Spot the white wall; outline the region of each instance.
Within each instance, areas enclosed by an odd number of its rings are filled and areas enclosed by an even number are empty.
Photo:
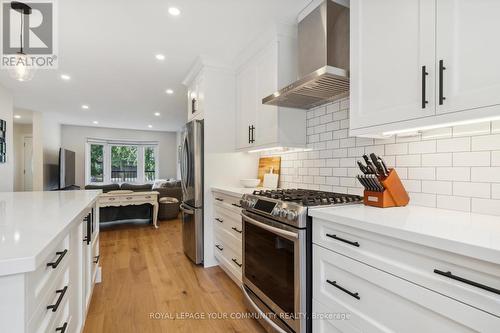
[[[31,124],[14,124],[13,129],[14,139],[13,137],[14,153],[14,191],[24,191],[24,138],[27,136],[33,136],[33,130]]]
[[[8,192],[13,191],[14,175],[14,168],[13,145],[13,100],[12,96],[9,91],[2,86],[0,86],[0,119],[5,120],[7,123],[6,142],[7,144],[7,156],[6,163],[0,163],[0,192]]]
[[[348,137],[349,117],[349,99],[344,100],[307,111],[307,142],[312,151],[282,155],[281,186],[287,188],[305,188],[358,194],[362,194],[362,187],[354,177],[360,173],[356,165],[356,160],[361,160],[361,154],[375,153],[383,156],[390,167],[395,167],[406,188],[410,195],[410,204],[479,213],[500,215],[500,121],[452,127],[427,131],[408,137],[393,137],[382,140]]]
[[[62,147],[76,152],[76,184],[82,187],[85,186],[85,149],[87,138],[94,138],[120,140],[155,141],[159,141],[159,178],[177,178],[177,141],[175,132],[144,131],[93,127],[62,125]]]

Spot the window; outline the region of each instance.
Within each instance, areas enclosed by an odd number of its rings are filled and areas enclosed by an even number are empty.
[[[88,139],[87,145],[86,162],[86,184],[99,183],[136,183],[153,182],[158,176],[158,144],[150,142],[122,142],[92,139]]]

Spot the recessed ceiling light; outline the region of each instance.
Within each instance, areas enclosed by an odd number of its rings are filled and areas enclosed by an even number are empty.
[[[66,81],[70,80],[72,78],[68,75],[66,74],[62,74],[61,73],[60,78]]]
[[[93,124],[97,124],[96,125],[100,123],[97,121],[93,121]]]
[[[174,93],[175,92],[171,89],[167,89],[166,92],[166,93],[170,95]]]
[[[160,112],[155,112],[154,115],[158,117],[161,115]]]
[[[165,60],[165,55],[161,54],[156,54],[155,57],[156,59],[161,61]]]
[[[180,10],[178,8],[174,7],[170,7],[168,10],[169,14],[173,16],[177,16],[180,15]]]
[[[14,115],[15,120],[16,119],[20,119],[21,117],[21,115]]]
[[[89,106],[87,105],[82,105],[81,108],[84,109],[89,109]]]
[[[153,126],[152,125],[148,125],[148,128],[153,128]]]

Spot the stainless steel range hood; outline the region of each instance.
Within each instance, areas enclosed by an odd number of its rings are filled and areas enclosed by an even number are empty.
[[[299,23],[298,32],[298,38],[299,80],[294,82],[262,100],[262,104],[305,109],[310,109],[335,100],[349,96],[349,8],[330,0],[326,0]]]

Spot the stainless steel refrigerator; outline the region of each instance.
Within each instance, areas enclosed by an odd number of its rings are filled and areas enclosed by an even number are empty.
[[[184,252],[194,263],[198,264],[203,263],[204,254],[203,227],[203,181],[204,139],[203,120],[194,120],[186,124],[183,136],[180,164],[181,178],[181,182],[183,194],[183,201],[181,205],[182,217],[182,226],[183,248]]]

